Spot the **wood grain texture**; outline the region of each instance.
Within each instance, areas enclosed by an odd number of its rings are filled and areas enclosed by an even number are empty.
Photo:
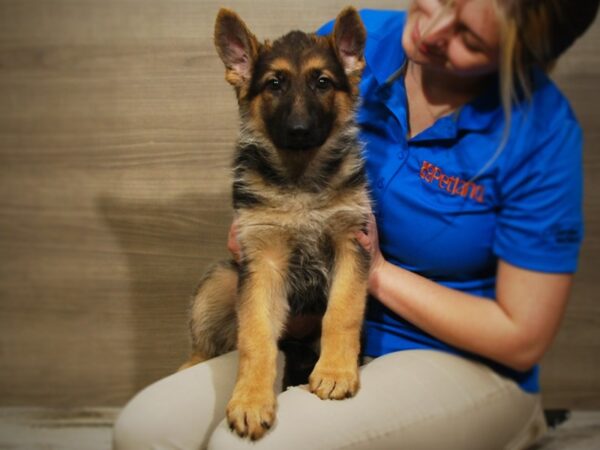
[[[577,409],[591,409],[600,407],[600,304],[598,300],[600,293],[600,278],[597,271],[600,266],[600,189],[596,186],[600,175],[600,110],[597,105],[600,101],[600,24],[597,20],[591,28],[560,61],[553,74],[554,79],[568,98],[584,130],[584,183],[585,237],[582,248],[579,269],[566,317],[554,344],[542,363],[542,384],[545,404],[549,407],[567,407]]]
[[[212,261],[226,255],[225,240],[231,218],[229,164],[238,124],[234,94],[225,82],[222,65],[212,46],[212,27],[220,1],[110,0],[1,0],[0,5],[0,405],[80,406],[85,405],[121,405],[137,390],[174,370],[184,359],[188,349],[186,315],[189,298],[202,271]],[[586,239],[574,294],[563,329],[544,364],[543,383],[548,403],[554,406],[600,407],[600,280],[595,271],[600,261],[600,191],[594,187],[600,172],[600,92],[600,24],[596,25],[562,60],[554,76],[571,100],[586,133]],[[275,37],[292,28],[312,30],[335,15],[348,2],[307,0],[302,2],[261,0],[251,2],[232,0],[227,5],[239,12],[258,37]],[[382,0],[353,2],[360,7],[397,9],[407,2]]]

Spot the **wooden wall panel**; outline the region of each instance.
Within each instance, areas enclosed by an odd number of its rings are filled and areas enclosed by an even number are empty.
[[[542,380],[545,402],[548,406],[582,408],[600,408],[600,301],[600,280],[598,269],[600,265],[600,190],[597,184],[600,177],[600,110],[598,106],[600,99],[600,24],[597,20],[587,34],[578,41],[559,62],[553,74],[554,79],[568,97],[583,128],[585,141],[584,161],[585,193],[585,236],[580,259],[580,266],[565,320],[556,341],[544,360],[542,367]]]
[[[225,240],[230,219],[229,162],[238,124],[233,90],[224,82],[222,65],[213,48],[211,36],[215,15],[221,3],[215,0],[176,1],[154,0],[0,0],[0,405],[42,405],[53,406],[120,405],[142,387],[174,370],[187,354],[186,308],[201,271],[212,261],[226,255]],[[593,181],[600,174],[599,95],[597,86],[600,79],[599,24],[560,63],[554,76],[570,97],[586,131],[586,190],[587,236],[574,295],[563,329],[546,360],[543,381],[550,405],[600,407],[600,337],[598,296],[600,287],[595,269],[600,261],[600,197]],[[226,3],[239,12],[259,37],[275,37],[292,28],[314,29],[346,5],[347,1],[235,0]],[[356,1],[362,7],[397,8],[407,3],[398,0]]]

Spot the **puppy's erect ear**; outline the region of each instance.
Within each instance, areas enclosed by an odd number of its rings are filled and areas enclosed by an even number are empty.
[[[333,40],[338,56],[342,63],[347,74],[351,75],[360,74],[365,64],[363,55],[366,39],[366,32],[361,19],[355,8],[351,7],[347,7],[339,13],[335,22],[333,34]]]
[[[214,40],[217,51],[226,68],[226,80],[238,89],[249,81],[252,74],[252,70],[258,53],[259,44],[256,38],[248,29],[244,23],[236,13],[230,10],[222,8],[218,13],[215,25]]]

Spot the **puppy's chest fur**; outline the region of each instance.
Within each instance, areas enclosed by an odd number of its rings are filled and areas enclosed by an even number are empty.
[[[319,160],[318,156],[313,156],[307,166],[299,170],[300,176],[280,161],[266,160],[257,164],[255,155],[238,155],[233,190],[234,206],[237,215],[238,237],[245,256],[249,258],[269,258],[276,269],[286,274],[286,288],[289,308],[292,315],[307,314],[321,314],[325,311],[336,258],[336,243],[364,227],[370,208],[359,144],[354,142],[352,146],[336,152],[336,156]],[[238,149],[238,153],[249,149]]]

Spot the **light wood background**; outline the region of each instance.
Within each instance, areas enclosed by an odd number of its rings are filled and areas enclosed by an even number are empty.
[[[213,0],[0,0],[0,405],[122,405],[135,391],[173,371],[184,359],[188,350],[186,314],[189,298],[204,267],[225,254],[226,231],[231,220],[229,162],[238,123],[233,92],[223,79],[223,69],[211,42],[213,22],[221,1]],[[600,407],[600,275],[600,190],[595,186],[600,176],[600,27],[599,23],[563,58],[554,76],[571,100],[586,132],[586,237],[577,282],[564,326],[544,364],[543,384],[548,406]],[[348,1],[230,0],[226,5],[238,11],[259,37],[275,37],[292,28],[313,30],[336,14]],[[355,1],[358,7],[398,8],[407,4],[399,0]]]

